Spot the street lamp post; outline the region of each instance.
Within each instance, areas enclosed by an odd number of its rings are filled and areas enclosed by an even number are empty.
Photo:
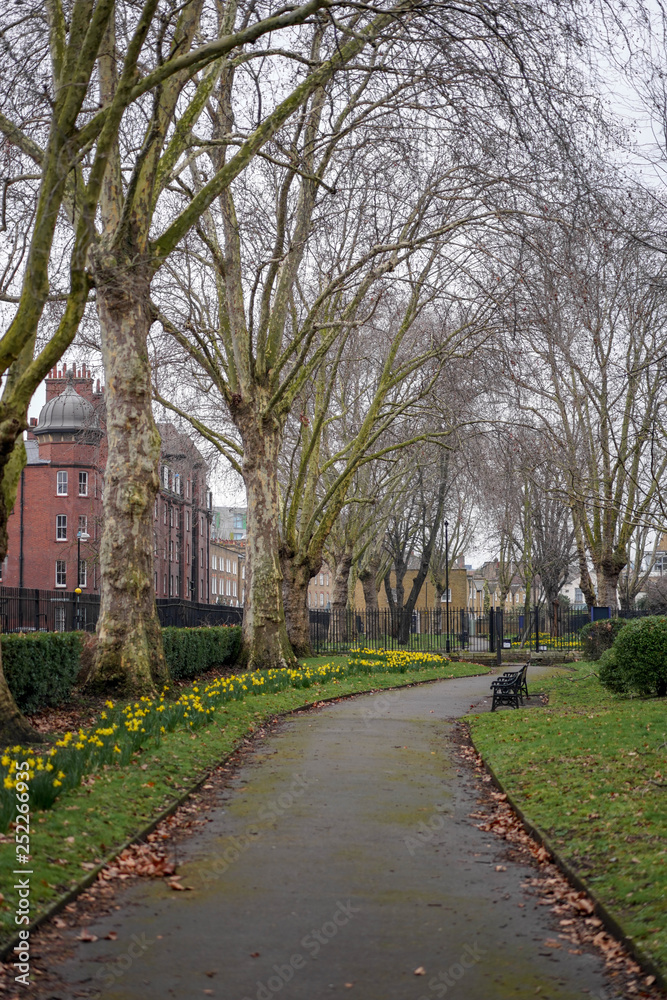
[[[445,592],[446,600],[446,652],[450,653],[450,603],[449,580],[449,568],[448,545],[448,521],[444,521],[445,533],[445,552],[446,562],[445,566],[446,584]]]
[[[88,533],[80,529],[77,533],[77,586],[75,592],[77,596],[76,615],[76,627],[78,631],[81,626],[80,604],[81,586],[81,574],[80,570],[81,564],[80,554],[81,546],[81,542],[87,542],[90,537]]]

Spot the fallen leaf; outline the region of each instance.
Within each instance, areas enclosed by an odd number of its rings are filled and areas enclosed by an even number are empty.
[[[260,953],[258,952],[254,952],[253,954],[252,952],[250,957],[251,957],[255,958],[260,956]]]
[[[507,870],[506,866],[502,865],[496,865],[495,868],[495,870],[499,872],[501,871],[505,871]]]
[[[105,939],[113,941],[117,940],[118,936],[117,932],[113,931],[109,931],[107,935],[106,934]]]
[[[87,862],[83,862],[82,864],[81,862],[81,867],[86,870],[92,870],[97,867],[95,863]]]
[[[424,967],[421,966],[414,970],[414,975],[419,976],[426,975],[426,971]]]
[[[89,943],[97,941],[98,937],[90,932],[89,930],[83,929],[80,934],[75,939],[84,942]]]

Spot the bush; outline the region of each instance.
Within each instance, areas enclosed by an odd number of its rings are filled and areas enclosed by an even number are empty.
[[[615,641],[611,656],[605,663],[605,670],[600,672],[600,680],[612,690],[634,692],[644,695],[656,694],[661,697],[667,695],[667,616],[652,616],[631,621],[627,623]]]
[[[192,678],[209,669],[235,661],[239,653],[241,641],[241,626],[214,626],[212,627],[188,628],[167,627],[162,630],[166,661],[172,680]]]
[[[76,632],[38,632],[26,634],[5,634],[1,636],[2,662],[8,685],[21,711],[33,712],[42,707],[61,704],[69,698],[80,667],[80,658],[83,645],[83,634]]]
[[[598,660],[604,651],[610,649],[619,633],[628,624],[626,619],[619,618],[612,618],[589,623],[582,628],[580,632],[585,660]]]
[[[3,665],[9,688],[22,712],[32,713],[43,707],[58,705],[69,700],[81,668],[85,640],[91,638],[86,633],[41,632],[24,634],[5,634],[1,636]],[[171,679],[190,679],[211,668],[235,661],[240,650],[241,626],[189,628],[166,627],[162,630],[166,659]],[[86,655],[91,656],[92,644]]]
[[[615,693],[626,693],[628,689],[624,673],[619,668],[614,646],[604,651],[600,657],[599,662],[599,679],[604,686]]]

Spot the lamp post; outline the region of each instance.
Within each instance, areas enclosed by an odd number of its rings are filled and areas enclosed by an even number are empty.
[[[80,586],[81,580],[81,575],[80,571],[81,561],[80,556],[81,542],[87,542],[90,537],[88,533],[80,529],[77,533],[77,587],[74,589],[77,596],[76,615],[76,626],[77,630],[80,629],[81,624],[80,607],[80,596],[82,591]]]
[[[446,652],[450,653],[450,610],[449,573],[448,540],[448,521],[444,521],[445,533],[445,549],[446,563],[445,567],[446,583],[445,593],[446,599]]]

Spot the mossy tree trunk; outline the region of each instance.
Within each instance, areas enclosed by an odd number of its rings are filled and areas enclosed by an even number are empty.
[[[282,439],[282,427],[276,418],[256,419],[257,409],[250,404],[234,415],[243,440],[244,456],[242,471],[247,493],[246,598],[243,626],[244,655],[248,669],[263,669],[287,667],[296,661],[288,638],[283,605],[283,577],[280,558],[278,460]]]
[[[287,633],[292,650],[297,657],[307,657],[312,655],[312,651],[310,635],[310,614],[308,604],[308,587],[313,574],[309,565],[283,556],[282,562],[283,580],[283,598]]]
[[[88,684],[128,695],[151,693],[167,678],[153,583],[153,549],[152,510],[159,486],[160,437],[152,413],[151,375],[146,340],[150,326],[148,275],[109,266],[98,268],[97,296],[106,384],[108,455],[104,488],[104,520],[100,552],[102,565],[101,604],[94,664]]]

